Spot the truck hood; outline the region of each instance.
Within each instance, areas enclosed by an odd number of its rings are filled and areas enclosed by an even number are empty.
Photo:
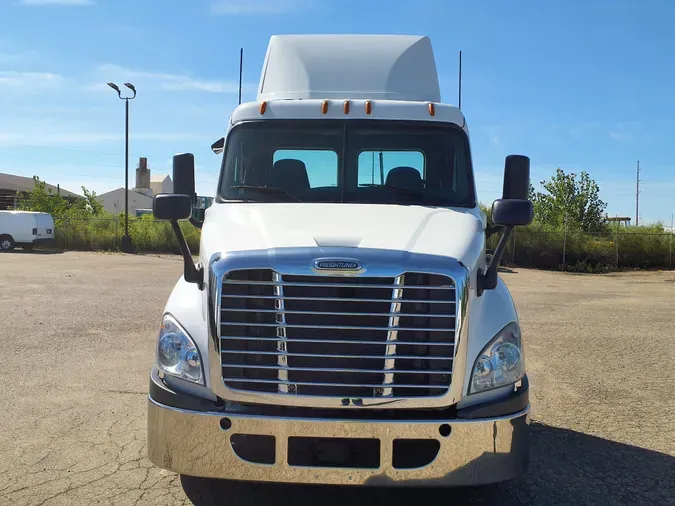
[[[478,211],[473,209],[373,204],[287,203],[214,203],[207,211],[202,233],[201,251],[203,260],[210,258],[214,253],[294,247],[341,247],[397,250],[453,257],[471,268],[476,264],[483,246],[484,237],[482,220]]]

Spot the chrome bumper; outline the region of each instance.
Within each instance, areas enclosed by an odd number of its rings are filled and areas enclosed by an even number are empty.
[[[529,458],[529,407],[518,413],[503,417],[471,420],[395,421],[351,420],[269,417],[183,410],[160,404],[149,397],[148,410],[148,454],[151,461],[159,467],[190,476],[250,481],[348,485],[468,486],[500,482],[520,476],[526,471]],[[375,469],[296,466],[289,465],[289,437],[324,438],[367,438],[379,440],[379,467]],[[440,445],[436,458],[427,465],[414,469],[395,469],[393,463],[394,442],[398,439],[438,440]],[[231,436],[238,434],[274,436],[274,464],[253,463],[238,456],[231,445]],[[451,433],[446,437],[440,436],[439,429],[442,424],[450,425]],[[230,421],[223,423],[227,430],[220,427],[224,417]]]

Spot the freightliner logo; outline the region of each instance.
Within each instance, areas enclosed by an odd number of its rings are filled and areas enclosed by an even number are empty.
[[[345,260],[330,259],[328,260],[317,260],[315,263],[315,268],[323,270],[361,270],[361,264],[355,261]]]

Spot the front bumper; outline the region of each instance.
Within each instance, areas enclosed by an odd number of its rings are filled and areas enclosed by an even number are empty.
[[[471,486],[505,481],[522,475],[527,469],[529,458],[529,405],[514,414],[486,418],[468,419],[454,418],[450,419],[374,420],[251,415],[231,412],[190,410],[162,404],[150,396],[148,404],[148,454],[151,461],[159,467],[190,476],[250,481],[348,485]],[[297,442],[328,441],[331,437],[339,441],[369,440],[375,444],[375,461],[363,467],[334,467],[311,465],[298,465],[298,458],[292,453],[300,450]],[[395,464],[398,459],[395,453],[406,444],[407,452],[413,453],[431,440],[437,442],[437,453],[419,468],[403,468]],[[264,441],[271,444],[271,463],[261,464],[249,450],[242,456],[241,435],[265,436]],[[413,442],[400,444],[401,439]]]

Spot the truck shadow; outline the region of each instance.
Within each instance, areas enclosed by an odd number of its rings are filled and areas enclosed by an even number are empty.
[[[675,504],[675,457],[669,455],[568,430],[531,423],[531,461],[527,476],[514,482],[479,488],[399,488],[395,489],[240,483],[222,480],[211,480],[181,476],[181,482],[186,495],[195,506],[254,505],[320,505],[404,505],[499,504],[506,505],[529,504],[554,504],[558,505],[581,504]]]

